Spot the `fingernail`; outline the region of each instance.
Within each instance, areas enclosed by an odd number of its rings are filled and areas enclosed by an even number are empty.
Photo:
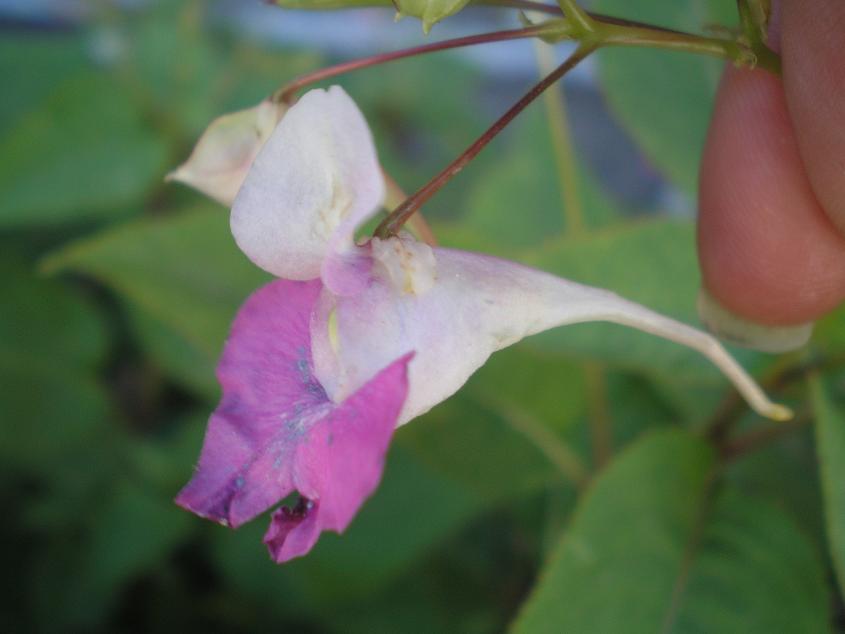
[[[771,353],[781,353],[797,349],[805,345],[811,336],[814,322],[792,326],[769,326],[756,323],[736,315],[724,307],[708,292],[702,288],[699,292],[697,306],[699,315],[704,325],[711,333],[728,342],[745,347]]]

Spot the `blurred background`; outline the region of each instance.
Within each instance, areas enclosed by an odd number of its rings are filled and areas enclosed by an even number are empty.
[[[213,368],[239,303],[268,278],[237,250],[228,231],[227,211],[163,176],[186,158],[201,131],[215,116],[254,104],[295,76],[334,62],[448,37],[520,26],[516,11],[474,7],[437,25],[427,39],[415,19],[394,20],[391,8],[318,13],[283,10],[255,0],[0,0],[0,250],[0,494],[6,518],[0,525],[0,632],[501,632],[509,625],[571,521],[585,477],[606,465],[642,433],[701,428],[731,399],[726,381],[695,353],[623,328],[587,324],[547,333],[496,355],[458,395],[397,433],[381,487],[344,536],[325,535],[311,555],[283,567],[272,565],[260,540],[266,520],[260,519],[234,532],[191,516],[171,502],[193,471],[208,415],[219,396]],[[604,286],[693,324],[698,283],[693,226],[697,164],[720,66],[717,61],[650,51],[605,51],[576,70],[549,100],[537,102],[428,205],[425,213],[441,243],[504,255],[586,283]],[[429,55],[337,78],[369,117],[384,165],[407,192],[420,187],[536,81],[543,58],[565,55],[521,40]],[[724,608],[715,589],[706,605],[748,627],[697,631],[793,632],[759,625],[769,618],[811,631],[838,611],[826,549],[810,427],[779,438],[749,459],[724,466],[724,487],[773,509],[747,522],[770,527],[783,541],[748,557]],[[631,608],[636,569],[579,570],[559,602],[584,615],[582,625],[550,626],[556,632],[653,630],[591,628],[601,614],[623,614]],[[736,22],[733,0],[601,1],[592,4],[608,13],[695,31]],[[611,549],[639,519],[620,510],[594,543]],[[819,327],[817,350],[845,349],[841,313]],[[736,350],[748,370],[765,377],[792,361]],[[788,384],[780,394],[808,416],[804,384]],[[607,507],[639,490],[636,478],[619,474],[619,495],[601,499]],[[828,392],[832,412],[845,395],[840,376],[831,374]],[[661,484],[681,477],[655,467],[644,479]],[[575,176],[561,187],[561,161],[574,160]],[[554,144],[553,125],[571,134],[571,143]],[[797,554],[788,562],[766,559],[783,550]],[[801,621],[790,609],[814,612],[816,620]],[[738,408],[741,425],[761,425]]]

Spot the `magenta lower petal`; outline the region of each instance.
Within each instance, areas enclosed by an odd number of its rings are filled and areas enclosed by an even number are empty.
[[[256,291],[245,303],[235,320],[217,370],[223,390],[222,400],[210,420],[196,474],[175,499],[179,505],[200,515],[235,528],[273,506],[296,490],[304,500],[293,510],[280,510],[275,514],[266,540],[277,562],[306,553],[313,545],[322,529],[342,531],[379,480],[388,443],[407,392],[406,369],[409,355],[395,361],[341,404],[332,403],[313,374],[309,322],[322,286],[319,281],[299,282],[277,280]]]
[[[407,366],[413,354],[408,354],[393,363],[313,426],[306,441],[299,443],[294,464],[294,485],[302,497],[293,509],[282,508],[275,512],[264,540],[276,562],[280,563],[309,552],[322,530],[344,531],[362,503],[374,490],[380,481],[385,455],[408,389]]]

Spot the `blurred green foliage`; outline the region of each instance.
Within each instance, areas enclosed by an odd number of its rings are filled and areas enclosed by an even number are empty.
[[[105,8],[72,32],[3,34],[0,57],[6,88],[0,106],[0,280],[5,308],[0,314],[0,489],[8,516],[2,527],[0,630],[7,632],[237,631],[469,633],[514,632],[803,632],[842,631],[845,446],[845,374],[834,362],[845,349],[842,311],[823,322],[805,359],[742,353],[741,362],[763,377],[806,362],[817,369],[811,393],[800,371],[773,385],[817,431],[818,462],[810,429],[789,430],[756,453],[726,461],[702,436],[702,428],[730,397],[726,383],[702,358],[677,346],[613,326],[577,326],[540,336],[494,356],[456,396],[396,434],[382,485],[344,536],[326,535],[310,555],[283,567],[273,566],[260,542],[262,520],[233,532],[188,515],[170,501],[192,473],[207,417],[219,394],[213,370],[231,319],[244,298],[267,279],[233,245],[225,210],[164,179],[213,116],[253,104],[290,78],[329,61],[312,52],[259,45],[213,21],[204,2],[175,0],[123,11]],[[691,323],[698,279],[691,222],[654,214],[632,221],[585,164],[578,165],[578,188],[588,230],[568,232],[545,111],[538,102],[430,204],[429,216],[442,243],[505,255],[590,284],[607,287]],[[373,124],[383,161],[406,188],[422,183],[485,128],[481,95],[491,80],[445,53],[340,78]],[[612,50],[597,56],[601,85],[614,112],[667,180],[691,193],[719,66],[711,61],[660,53]],[[731,1],[598,0],[596,10],[688,29],[734,22]],[[767,433],[767,423],[738,408],[739,435]]]

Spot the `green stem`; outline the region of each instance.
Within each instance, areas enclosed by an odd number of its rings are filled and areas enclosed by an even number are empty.
[[[494,403],[497,411],[505,422],[515,431],[524,437],[542,452],[551,464],[555,466],[561,475],[578,489],[583,489],[588,482],[589,474],[581,459],[576,452],[558,437],[549,427],[526,412],[497,399],[491,399]]]
[[[750,454],[791,433],[804,427],[812,422],[812,417],[806,413],[802,413],[790,422],[777,425],[768,425],[754,428],[725,442],[720,448],[720,455],[724,461],[729,462]]]
[[[562,91],[550,90],[543,95],[558,174],[558,182],[562,200],[565,229],[568,234],[575,235],[584,232],[586,225],[580,191],[574,148],[572,140],[565,99]],[[550,73],[554,67],[553,48],[544,43],[536,41],[535,45],[540,69],[543,75]]]
[[[640,27],[601,23],[595,36],[602,46],[644,47],[685,52],[719,58],[731,61],[741,66],[764,69],[776,74],[780,74],[780,58],[763,44],[755,45],[746,44],[737,40],[707,37]]]
[[[581,8],[575,0],[558,0],[558,3],[564,15],[569,21],[573,27],[580,36],[582,41],[590,34],[594,32],[594,21],[585,10]]]
[[[612,427],[608,403],[607,387],[605,373],[601,365],[595,362],[588,361],[584,363],[584,369],[588,402],[588,413],[591,441],[596,469],[601,469],[611,460],[613,451]]]

